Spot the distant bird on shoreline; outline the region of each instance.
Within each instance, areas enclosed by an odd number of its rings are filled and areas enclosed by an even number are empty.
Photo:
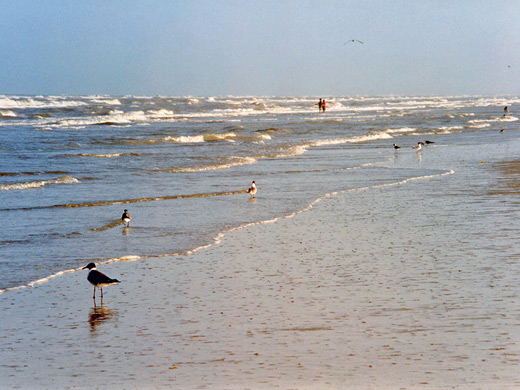
[[[94,287],[93,299],[95,299],[95,293],[97,287],[101,290],[101,299],[103,299],[103,292],[102,288],[109,285],[119,283],[121,282],[119,280],[110,278],[96,269],[95,263],[90,263],[81,269],[89,269],[90,271],[87,277],[87,279]]]
[[[129,224],[131,220],[131,217],[127,209],[125,209],[123,214],[122,215],[121,219],[123,224],[126,224],[126,227],[129,227]]]
[[[249,193],[251,197],[255,197],[257,191],[256,182],[254,181],[253,180],[251,186],[247,191],[247,193]]]
[[[399,146],[394,143],[393,146],[395,150],[399,150],[400,148],[400,146]]]
[[[425,142],[427,145],[436,143],[433,141],[425,140]]]
[[[363,44],[365,43],[361,41],[356,39],[352,39],[347,41],[343,44],[345,45],[349,43],[353,43],[357,42],[361,44]]]
[[[418,145],[411,148],[414,148],[412,149],[419,151],[417,150],[421,150],[423,144],[424,146],[424,143],[422,142],[418,142]]]

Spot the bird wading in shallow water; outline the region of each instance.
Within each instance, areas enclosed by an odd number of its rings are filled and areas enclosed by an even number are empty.
[[[89,269],[90,271],[86,279],[94,286],[93,298],[95,301],[95,293],[97,287],[101,290],[101,299],[103,299],[103,292],[102,288],[109,285],[119,283],[121,282],[119,280],[110,278],[106,275],[97,270],[95,263],[90,263],[81,269]]]
[[[253,180],[251,186],[247,191],[247,193],[249,193],[251,197],[255,197],[257,192],[256,182],[254,181]]]
[[[400,148],[400,146],[399,146],[394,143],[393,146],[395,150],[399,150]]]
[[[421,150],[423,144],[424,146],[424,143],[422,142],[418,142],[418,145],[413,147],[413,149],[419,151],[417,150]]]
[[[123,224],[126,224],[126,227],[129,227],[129,224],[131,220],[131,217],[127,209],[125,209],[123,214],[122,215],[121,219]]]

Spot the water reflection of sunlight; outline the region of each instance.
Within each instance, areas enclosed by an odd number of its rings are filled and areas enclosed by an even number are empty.
[[[94,305],[90,310],[88,321],[90,325],[90,330],[93,335],[95,335],[97,331],[98,326],[113,319],[113,318],[117,317],[117,311],[108,308],[102,304],[99,306]]]

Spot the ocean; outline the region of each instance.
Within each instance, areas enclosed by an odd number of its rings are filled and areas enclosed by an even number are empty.
[[[0,293],[41,284],[66,273],[76,271],[91,261],[100,264],[186,255],[218,243],[226,232],[255,224],[271,222],[308,210],[317,202],[332,194],[351,192],[352,196],[364,196],[362,189],[404,185],[417,180],[434,180],[454,174],[464,156],[455,161],[443,161],[433,158],[441,148],[456,148],[466,144],[516,144],[515,132],[520,128],[514,108],[520,101],[518,96],[447,96],[327,97],[327,112],[318,112],[318,97],[298,97],[36,96],[0,96]],[[124,209],[128,209],[132,217],[129,228],[119,223]],[[497,155],[506,160],[518,154],[510,149],[499,148]],[[492,195],[507,202],[512,191],[497,189]],[[259,190],[253,199],[245,192],[254,179]],[[460,235],[471,234],[471,226],[462,225]],[[416,151],[412,147],[427,140],[433,142]],[[487,184],[494,189],[493,174]],[[504,106],[509,106],[511,113],[504,114]],[[393,143],[400,145],[401,150],[394,150]],[[515,169],[506,164],[501,169]],[[439,196],[425,193],[421,197]]]

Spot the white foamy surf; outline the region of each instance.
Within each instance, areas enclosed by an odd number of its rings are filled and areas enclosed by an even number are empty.
[[[26,182],[13,183],[9,184],[0,184],[0,191],[19,190],[23,190],[34,189],[43,187],[47,185],[58,184],[70,184],[79,183],[80,181],[73,177],[67,176],[63,176],[58,178],[49,180],[34,181]]]

